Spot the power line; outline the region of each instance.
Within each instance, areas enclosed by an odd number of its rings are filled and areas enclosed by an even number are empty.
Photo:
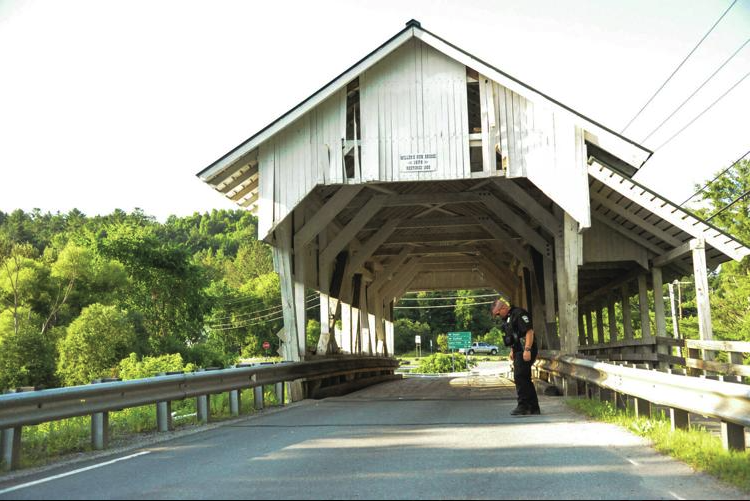
[[[280,305],[277,310],[262,315],[245,320],[245,322],[253,322],[257,320],[263,319],[267,317],[276,315],[282,311],[283,307]],[[208,326],[210,328],[219,328],[231,326],[234,324],[230,322],[230,323],[217,324],[213,324]],[[317,297],[312,296],[306,300],[305,303],[306,305],[312,301],[317,300]],[[247,325],[246,323],[241,325]]]
[[[736,203],[750,194],[750,190],[748,190],[736,198],[731,202],[719,210],[715,212],[705,220],[708,222],[716,216],[728,209]]]
[[[221,317],[215,317],[210,320],[215,322],[220,320],[233,319],[256,315],[256,314],[271,310],[279,310],[283,307],[280,303],[277,305],[273,306],[259,310],[252,311],[233,315],[228,315]],[[307,302],[312,298],[316,298],[319,296],[316,294],[311,294],[304,300]]]
[[[493,297],[497,297],[499,294],[486,294],[484,295],[462,296],[454,296],[438,298],[428,298],[430,297],[422,298],[401,298],[400,301],[419,301],[442,300],[446,300],[462,298],[472,298]]]
[[[221,332],[221,331],[234,330],[253,326],[257,325],[270,323],[279,320],[283,320],[283,315],[274,318],[265,320],[258,322],[240,325],[231,327],[221,328],[217,328],[209,327],[212,331]],[[306,307],[306,311],[310,311],[318,307],[315,305],[307,308]]]
[[[637,118],[661,91],[672,78],[697,49],[719,23],[735,4],[738,0],[734,0],[708,31],[701,39],[698,43],[682,61],[672,73],[659,88],[620,132],[621,135]]]
[[[748,38],[737,50],[714,71],[699,87],[678,106],[675,110],[644,138],[639,142],[644,143],[668,121],[693,97],[730,61],[750,42],[750,38]]]
[[[478,306],[482,305],[493,304],[494,302],[492,301],[487,302],[473,303],[461,305],[447,305],[425,306],[403,307],[394,307],[394,309],[426,309],[449,308],[453,308],[457,306]]]
[[[686,125],[658,147],[654,149],[654,152],[658,151],[680,134],[690,126],[703,115],[707,112],[722,99],[741,83],[749,76],[750,76],[750,72],[748,72],[739,80],[731,87],[705,109],[698,115],[694,118]]]
[[[749,154],[750,154],[750,150],[749,150],[728,167],[725,169],[714,178],[680,204],[680,208],[683,206],[694,197],[705,190],[709,186],[712,184],[728,171],[742,160]]]

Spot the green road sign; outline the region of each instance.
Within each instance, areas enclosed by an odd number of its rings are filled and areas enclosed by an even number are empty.
[[[467,349],[471,347],[471,332],[447,332],[448,340],[448,348],[452,350],[464,348]]]

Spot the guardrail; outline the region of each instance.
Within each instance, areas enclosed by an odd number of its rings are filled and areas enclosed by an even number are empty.
[[[619,408],[626,408],[629,404],[633,406],[637,415],[651,415],[653,404],[668,408],[673,428],[689,428],[689,413],[713,417],[721,420],[722,440],[725,448],[744,451],[746,446],[744,428],[750,426],[750,386],[744,384],[693,377],[654,370],[648,370],[646,366],[628,367],[569,356],[562,356],[554,352],[540,352],[536,365],[541,379],[556,380],[563,385],[565,395],[592,394],[602,400],[612,402]]]
[[[333,357],[328,359],[294,363],[284,362],[277,364],[164,375],[143,379],[102,383],[88,385],[8,394],[0,396],[1,459],[5,470],[17,469],[20,465],[22,427],[68,418],[88,415],[92,417],[92,445],[94,449],[106,448],[108,441],[108,412],[153,404],[157,405],[157,427],[159,431],[168,431],[171,427],[170,405],[172,401],[195,397],[199,422],[207,422],[209,418],[208,395],[230,392],[230,407],[232,414],[239,415],[239,390],[255,388],[256,408],[263,405],[262,386],[275,384],[279,402],[284,403],[284,382],[301,381],[306,383],[308,395],[314,397],[328,396],[337,386],[339,391],[350,391],[391,378],[399,363],[395,359],[380,357]]]
[[[750,377],[750,366],[743,365],[743,359],[750,351],[750,342],[736,341],[677,339],[665,337],[651,337],[645,339],[641,338],[620,340],[612,342],[579,346],[579,352],[601,360],[624,361],[634,363],[648,363],[652,365],[672,366],[677,365],[687,368],[688,375],[697,376],[705,374],[717,374],[742,377]],[[717,352],[726,352],[727,362],[719,362],[714,359]],[[672,349],[676,349],[676,356],[671,353]]]

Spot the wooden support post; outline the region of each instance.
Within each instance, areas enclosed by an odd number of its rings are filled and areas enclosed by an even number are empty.
[[[393,320],[393,314],[394,302],[390,301],[386,308],[385,324],[386,342],[386,349],[385,354],[388,356],[394,356],[395,340],[395,334]]]
[[[586,337],[588,345],[594,345],[594,334],[593,329],[592,312],[590,308],[591,307],[587,307],[585,314],[586,320]]]
[[[616,321],[615,304],[615,299],[611,296],[608,301],[607,306],[608,315],[609,333],[609,342],[616,342],[618,338],[618,330]]]
[[[583,313],[579,313],[578,320],[578,331],[579,345],[583,346],[587,344],[585,327],[584,322],[584,317]]]
[[[568,214],[558,210],[558,213],[562,212],[562,235],[555,236],[555,258],[557,269],[558,307],[560,322],[561,352],[565,354],[576,354],[578,350],[578,340],[575,334],[578,315],[578,285],[579,243],[578,224],[575,219]]]
[[[550,259],[543,259],[544,296],[545,306],[545,317],[547,324],[547,330],[550,341],[550,349],[560,349],[560,340],[557,329],[555,301],[554,278],[554,262]]]
[[[622,313],[623,317],[624,337],[626,339],[633,339],[632,319],[628,287],[626,283],[622,288]]]
[[[275,384],[275,388],[276,396],[278,403],[279,406],[284,406],[285,404],[285,387],[286,383],[284,382],[279,382]]]
[[[306,340],[307,313],[305,280],[307,259],[307,250],[305,245],[298,246],[294,245],[293,250],[294,265],[293,274],[293,286],[294,308],[295,321],[297,332],[297,348],[300,355],[300,359],[303,361],[307,351]],[[295,232],[301,229],[305,220],[305,211],[301,207],[294,211],[293,225]],[[293,238],[291,242],[296,242]]]
[[[670,415],[671,427],[672,431],[679,429],[688,430],[690,426],[689,412],[681,409],[669,408]]]
[[[597,335],[597,343],[602,345],[605,341],[604,336],[603,309],[602,309],[601,305],[596,305],[596,313]]]
[[[698,238],[692,253],[695,280],[696,302],[698,313],[700,340],[709,340],[713,339],[712,323],[707,275],[707,270],[705,248],[705,241]],[[706,350],[704,353],[704,360],[714,360],[713,352]]]
[[[721,421],[721,429],[722,443],[725,450],[730,450],[743,452],[746,450],[745,431],[742,425]]]
[[[673,327],[673,336],[676,340],[680,338],[679,321],[679,317],[675,302],[675,296],[674,287],[673,283],[668,284],[671,311]],[[677,352],[677,356],[682,357],[682,350],[680,347],[676,347]]]
[[[645,274],[639,274],[638,277],[639,302],[639,306],[641,325],[642,339],[649,339],[651,335],[649,308],[647,278]]]
[[[652,272],[653,290],[655,306],[655,324],[657,337],[667,337],[663,289],[663,284],[662,269],[658,267],[653,267]],[[665,345],[657,344],[656,351],[658,355],[670,355],[670,348]],[[656,361],[656,368],[665,369],[670,365],[666,362]]]
[[[288,217],[284,222],[279,224],[274,231],[275,237],[273,248],[274,267],[279,276],[280,282],[282,308],[284,321],[286,340],[282,340],[282,349],[284,360],[291,361],[301,361],[304,356],[304,350],[300,353],[299,347],[300,343],[297,338],[299,331],[297,324],[295,304],[294,282],[292,272],[292,257],[291,253],[292,237],[290,226],[291,222]]]

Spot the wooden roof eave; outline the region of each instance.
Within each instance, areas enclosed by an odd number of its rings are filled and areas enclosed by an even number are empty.
[[[739,261],[750,254],[750,248],[742,242],[670,201],[662,197],[655,192],[593,159],[588,168],[589,175],[593,178],[643,209],[650,212],[691,237],[705,240],[708,254],[713,249],[730,259]],[[714,255],[709,259],[717,263],[723,262],[719,256]],[[669,247],[677,248],[673,242],[668,242]]]

